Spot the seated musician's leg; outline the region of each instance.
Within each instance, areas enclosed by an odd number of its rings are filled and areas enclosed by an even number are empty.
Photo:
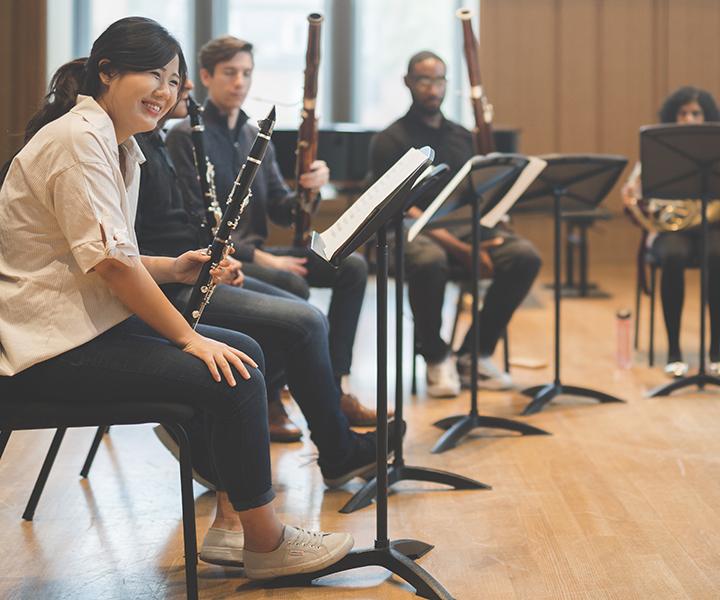
[[[661,296],[668,341],[668,356],[665,371],[672,376],[682,376],[687,372],[688,366],[683,360],[679,341],[680,337],[681,317],[684,300],[684,270],[690,264],[693,254],[693,235],[689,232],[670,232],[659,234],[653,242],[652,251],[658,260],[662,271],[661,280]]]
[[[503,373],[493,362],[492,358],[498,341],[507,327],[515,311],[529,292],[541,265],[541,260],[537,251],[530,242],[513,234],[503,234],[504,240],[501,245],[489,249],[494,268],[493,280],[487,291],[478,319],[479,353],[479,386],[488,389],[505,389],[513,385],[508,373]],[[472,346],[472,329],[467,335],[458,353],[458,363],[463,383],[469,385],[470,381],[470,354]]]
[[[710,226],[708,238],[708,304],[710,319],[710,343],[709,347],[710,369],[713,374],[720,376],[720,226]]]
[[[202,335],[216,339],[244,351],[258,362],[258,369],[248,367],[249,379],[244,379],[233,369],[237,385],[231,388],[226,382],[216,382],[203,362],[159,337],[139,320],[132,318],[83,345],[28,369],[17,376],[17,383],[31,392],[43,394],[60,402],[87,398],[93,401],[171,402],[192,407],[205,415],[208,425],[207,450],[217,472],[219,493],[217,525],[221,524],[229,531],[246,530],[243,542],[246,571],[250,577],[268,576],[284,565],[287,548],[294,538],[309,536],[279,522],[272,505],[274,494],[271,482],[269,447],[262,353],[254,341],[241,334],[200,325],[197,329]],[[353,543],[346,533],[323,538],[321,543],[333,556],[333,561],[344,555]]]
[[[410,304],[414,315],[415,331],[420,353],[426,361],[427,393],[433,397],[449,397],[456,396],[460,390],[459,380],[454,360],[450,355],[450,346],[441,338],[442,312],[446,285],[448,278],[448,257],[445,250],[427,236],[421,235],[405,246],[406,279],[408,283]]]
[[[242,331],[256,339],[263,349],[267,363],[266,380],[271,383],[284,373],[289,389],[306,418],[312,439],[318,448],[321,470],[329,486],[338,486],[356,475],[372,471],[375,464],[375,432],[362,435],[352,432],[340,406],[340,391],[335,379],[328,348],[328,329],[327,320],[320,310],[304,301],[290,298],[286,293],[255,282],[249,282],[253,290],[223,285],[217,287],[203,314],[203,322],[235,331]],[[183,298],[176,299],[177,304],[182,304]],[[184,292],[186,302],[189,287]]]

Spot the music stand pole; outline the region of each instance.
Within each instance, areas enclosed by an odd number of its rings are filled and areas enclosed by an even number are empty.
[[[389,487],[400,481],[422,481],[443,484],[458,489],[492,489],[489,485],[450,472],[427,468],[406,465],[404,457],[404,439],[402,433],[404,394],[403,381],[403,341],[404,331],[403,316],[404,294],[404,236],[403,217],[401,213],[394,221],[395,247],[395,255],[396,343],[395,415],[394,458],[392,463],[386,466]],[[372,500],[377,495],[378,481],[374,476],[361,489],[356,492],[340,511],[347,514],[370,505]],[[434,546],[411,540],[403,543],[396,542],[396,546],[405,555],[415,559],[427,553]]]
[[[265,584],[275,587],[310,585],[313,580],[331,574],[368,566],[380,566],[399,576],[416,589],[417,595],[430,600],[453,600],[451,594],[433,577],[404,554],[403,550],[410,544],[424,544],[413,540],[390,541],[388,535],[388,514],[387,505],[388,483],[387,460],[388,453],[387,396],[387,283],[388,279],[386,225],[382,224],[377,233],[377,451],[377,475],[376,538],[373,548],[351,552],[338,562],[320,571],[277,578]]]
[[[561,202],[564,196],[571,197],[568,187],[569,183],[555,183],[552,188],[554,228],[554,259],[553,263],[554,277],[554,375],[552,383],[540,386],[534,386],[523,391],[522,393],[533,397],[523,411],[522,415],[530,415],[540,411],[557,396],[564,394],[589,398],[605,403],[624,402],[618,398],[599,391],[584,387],[563,385],[560,376],[561,355],[560,350],[560,311],[562,295],[561,288]],[[583,175],[571,178],[570,182],[575,183],[583,179]]]
[[[478,283],[480,279],[480,267],[479,254],[481,238],[480,229],[480,203],[483,197],[478,197],[472,203],[472,280],[473,284],[472,297],[472,316],[471,383],[471,405],[469,414],[465,415],[447,417],[436,422],[435,426],[446,430],[438,440],[433,448],[431,453],[441,453],[452,448],[473,429],[481,427],[503,429],[517,432],[523,435],[550,435],[548,432],[528,424],[504,418],[480,415],[478,409],[478,394],[479,326],[479,296]]]

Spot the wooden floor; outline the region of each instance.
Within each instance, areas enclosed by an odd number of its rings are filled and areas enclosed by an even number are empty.
[[[720,393],[695,391],[669,398],[647,399],[644,392],[665,380],[659,369],[647,369],[644,352],[637,355],[632,371],[615,369],[615,310],[633,304],[632,269],[621,267],[594,268],[594,275],[613,296],[606,300],[569,300],[563,304],[563,383],[588,386],[623,397],[628,404],[597,405],[568,397],[527,420],[554,435],[520,438],[491,430],[478,431],[455,449],[439,456],[428,453],[438,436],[433,420],[467,410],[468,394],[451,401],[426,399],[422,382],[419,396],[407,398],[407,451],[409,464],[448,469],[493,485],[492,491],[451,491],[415,483],[403,483],[389,501],[391,538],[416,537],[436,545],[420,563],[458,599],[508,599],[611,598],[615,599],[720,598]],[[89,480],[81,481],[77,474],[93,433],[89,428],[69,432],[32,524],[19,518],[52,434],[46,431],[14,434],[0,465],[0,599],[125,599],[184,598],[184,582],[177,466],[147,427],[114,428],[99,452]],[[369,508],[347,516],[336,512],[360,483],[339,491],[325,492],[311,443],[273,447],[274,476],[282,517],[291,523],[353,532],[358,548],[373,544],[374,510]],[[410,598],[413,590],[381,569],[366,569],[325,579],[320,587],[296,590],[264,590],[244,579],[240,571],[200,564],[201,598],[343,599]],[[517,314],[510,331],[512,358],[551,360],[552,307],[550,293],[538,284],[529,302]],[[374,400],[374,289],[371,285],[363,313],[351,384],[367,403]],[[516,418],[527,400],[518,393],[482,393],[483,413]],[[688,302],[682,340],[691,361],[696,361],[697,321],[695,302]],[[514,368],[512,373],[519,387],[551,381],[551,364],[541,369]],[[213,496],[196,487],[199,533],[202,537],[213,513]],[[658,315],[659,363],[664,360],[664,332]],[[687,299],[697,298],[697,279],[690,275]],[[448,318],[454,308],[454,290],[448,290]]]

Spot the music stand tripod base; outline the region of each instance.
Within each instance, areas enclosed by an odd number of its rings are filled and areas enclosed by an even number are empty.
[[[369,566],[377,566],[382,567],[400,577],[415,588],[417,596],[431,600],[454,600],[453,596],[434,578],[400,550],[403,540],[391,541],[388,548],[370,548],[351,552],[341,560],[327,568],[316,572],[281,577],[265,582],[265,587],[287,587],[310,586],[314,580],[336,573]]]
[[[394,444],[394,461],[388,465],[387,478],[389,488],[401,481],[418,481],[442,484],[458,490],[491,489],[491,486],[469,478],[449,472],[435,469],[406,465],[404,459],[403,439],[401,425],[403,417],[404,399],[403,376],[403,334],[404,270],[404,239],[403,218],[396,218],[394,223],[395,239],[395,268],[396,282],[395,286],[396,304],[396,377],[395,384],[396,414]],[[359,490],[355,493],[339,512],[348,514],[370,505],[377,494],[377,477],[373,477]],[[396,541],[396,548],[409,557],[416,559],[428,552],[433,546],[419,541],[412,541],[412,545],[405,543],[401,549]],[[415,198],[411,195],[408,199],[408,206],[414,204],[425,193],[432,190],[432,182],[428,181],[425,185],[429,188],[425,190],[421,187],[414,193],[420,197]],[[440,175],[448,169],[437,168]]]
[[[524,415],[529,415],[538,413],[550,402],[556,397],[562,395],[576,396],[593,399],[603,403],[623,403],[624,401],[618,398],[600,391],[582,387],[564,385],[558,382],[540,386],[534,386],[521,392],[525,395],[534,397],[531,401],[525,408],[522,413]]]
[[[675,391],[690,386],[696,386],[702,391],[706,385],[711,385],[720,386],[720,378],[704,373],[699,373],[694,375],[683,377],[658,387],[648,392],[647,397],[657,397],[668,396]]]

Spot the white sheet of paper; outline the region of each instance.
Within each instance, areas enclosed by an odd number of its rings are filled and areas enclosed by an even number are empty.
[[[498,202],[496,206],[481,219],[481,225],[491,228],[495,226],[509,210],[545,167],[547,162],[537,157],[528,157],[529,161],[505,196]],[[475,156],[467,161],[417,220],[411,226],[408,231],[408,242],[412,242],[448,198],[461,183],[464,178],[469,174],[475,163],[487,158],[482,156]]]
[[[464,164],[443,189],[417,220],[412,224],[408,231],[408,241],[412,242],[419,233],[429,221],[436,211],[440,208],[450,195],[468,174],[473,166],[475,157],[473,157]]]
[[[333,225],[319,235],[323,243],[326,261],[331,259],[344,242],[356,231],[360,228],[370,214],[391,194],[399,187],[428,159],[428,155],[417,149],[411,148],[381,177],[361,196],[349,207]]]
[[[481,225],[490,228],[495,227],[497,224],[512,207],[517,200],[544,169],[548,163],[542,159],[537,157],[528,157],[529,161],[513,185],[503,198],[481,219]]]

